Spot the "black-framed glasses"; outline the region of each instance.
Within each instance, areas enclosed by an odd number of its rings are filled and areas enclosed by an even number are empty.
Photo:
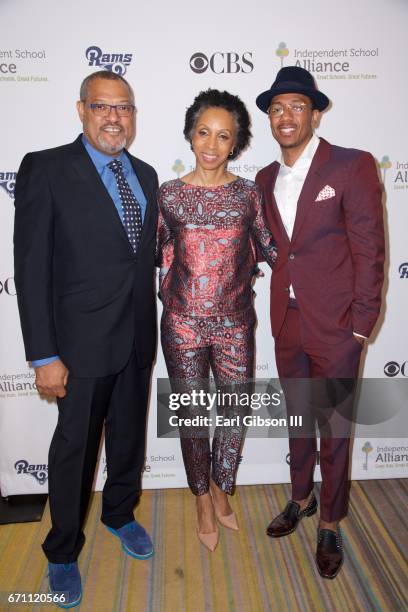
[[[93,112],[96,116],[100,116],[104,117],[109,115],[113,108],[120,117],[131,117],[135,110],[135,106],[132,104],[124,104],[112,105],[104,103],[90,103],[89,107]]]
[[[308,104],[301,102],[297,103],[291,103],[283,104],[281,103],[271,104],[268,110],[269,114],[274,117],[280,117],[284,112],[285,108],[289,109],[293,113],[298,115],[302,113],[305,108],[308,108]]]

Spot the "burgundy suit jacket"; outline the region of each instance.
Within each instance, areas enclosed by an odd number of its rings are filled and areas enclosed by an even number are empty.
[[[277,244],[278,257],[272,272],[270,309],[273,337],[279,336],[288,305],[289,285],[293,285],[300,312],[300,332],[304,345],[309,347],[340,343],[354,332],[369,337],[379,315],[383,280],[384,244],[382,193],[374,158],[367,152],[330,145],[326,140],[321,140],[306,178],[298,202],[294,230],[290,241],[282,223],[273,192],[280,165],[275,161],[257,174],[256,182],[263,188],[266,218]],[[317,201],[319,193],[327,186],[331,187],[325,194],[328,198]]]

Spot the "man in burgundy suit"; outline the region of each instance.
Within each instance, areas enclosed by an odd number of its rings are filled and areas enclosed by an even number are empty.
[[[368,152],[334,146],[314,134],[321,112],[329,106],[329,99],[317,89],[312,74],[299,67],[284,67],[279,72],[271,88],[257,96],[256,105],[269,116],[272,133],[281,147],[281,158],[258,172],[256,182],[263,188],[267,219],[278,247],[278,258],[272,274],[271,289],[271,319],[277,366],[285,392],[288,414],[302,414],[304,421],[312,422],[313,433],[300,437],[291,432],[289,437],[292,496],[284,511],[270,523],[267,532],[270,537],[281,537],[293,532],[302,518],[316,513],[317,502],[313,492],[313,476],[316,459],[315,415],[321,428],[320,457],[322,480],[320,499],[321,504],[316,560],[319,573],[326,578],[334,578],[340,569],[343,558],[338,522],[346,515],[348,502],[349,434],[354,382],[358,374],[361,351],[376,322],[380,310],[384,255],[383,215],[381,201],[382,191],[373,157]],[[322,435],[325,417],[330,423],[331,435]]]

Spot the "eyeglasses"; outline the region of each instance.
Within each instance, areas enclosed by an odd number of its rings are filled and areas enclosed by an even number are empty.
[[[128,117],[132,116],[135,110],[135,106],[131,104],[125,104],[113,105],[102,103],[90,103],[89,107],[93,112],[96,116],[100,116],[104,117],[109,115],[112,109],[115,109],[119,117]]]
[[[308,108],[308,104],[304,103],[292,103],[284,104],[279,103],[275,104],[271,104],[267,112],[273,117],[279,117],[283,114],[285,109],[288,109],[295,114],[299,115],[303,112],[305,108]]]

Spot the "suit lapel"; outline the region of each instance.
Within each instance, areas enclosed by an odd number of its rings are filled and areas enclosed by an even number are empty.
[[[305,219],[315,199],[321,174],[323,167],[328,161],[330,157],[330,144],[322,138],[320,142],[305,180],[298,200],[295,221],[291,241],[292,244],[294,244]]]
[[[94,201],[97,206],[97,214],[102,214],[109,217],[110,221],[110,225],[125,241],[128,248],[133,252],[125,230],[116,208],[95,166],[82,143],[80,135],[77,140],[73,143],[74,147],[73,166],[77,173],[83,181],[86,187],[90,192],[90,201]]]
[[[278,227],[279,232],[285,242],[289,243],[290,241],[282,220],[276,201],[274,194],[274,190],[277,177],[279,172],[280,166],[279,162],[275,162],[272,166],[267,190],[268,196],[268,200],[271,204],[271,208],[272,218],[275,222]],[[267,212],[267,216],[269,216],[268,211]]]

